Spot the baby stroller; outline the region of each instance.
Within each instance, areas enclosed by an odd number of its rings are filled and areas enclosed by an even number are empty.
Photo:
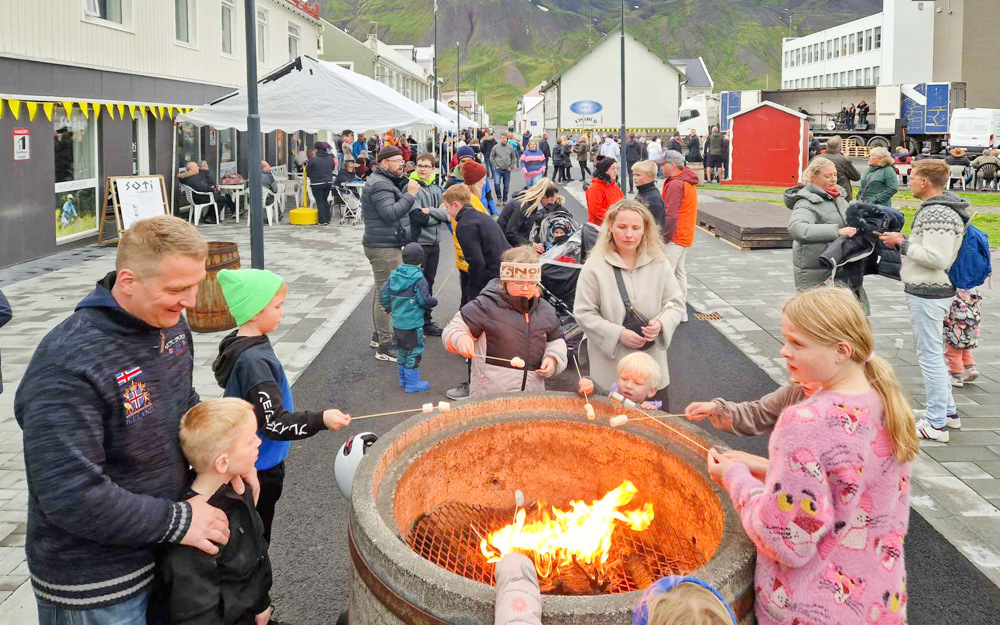
[[[590,250],[596,242],[598,233],[595,228],[581,225],[570,217],[568,213],[558,211],[545,217],[539,225],[538,234],[547,233],[541,241],[548,249],[541,255],[542,277],[541,289],[544,297],[554,308],[560,321],[570,353],[580,358],[583,354],[580,349],[583,333],[573,314],[576,286],[580,272]],[[566,232],[566,228],[570,228],[569,234],[553,234],[560,232]]]
[[[342,203],[342,211],[339,223],[344,226],[350,218],[353,226],[361,223],[361,200],[356,191],[352,188],[339,186],[333,186]]]

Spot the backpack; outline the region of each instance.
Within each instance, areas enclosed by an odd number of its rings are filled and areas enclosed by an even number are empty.
[[[962,289],[970,289],[982,285],[991,274],[991,260],[988,236],[981,230],[972,224],[968,224],[957,256],[948,272],[949,278],[953,285]]]

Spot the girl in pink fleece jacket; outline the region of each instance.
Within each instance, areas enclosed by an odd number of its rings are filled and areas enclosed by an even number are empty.
[[[782,310],[782,329],[786,342],[781,352],[794,379],[822,387],[809,398],[783,410],[769,441],[770,464],[763,476],[737,455],[721,455],[713,450],[708,460],[711,476],[729,491],[746,532],[758,549],[755,579],[757,621],[762,625],[802,622],[831,625],[842,623],[905,623],[907,593],[902,543],[908,527],[910,462],[919,450],[912,414],[889,363],[873,354],[874,342],[867,317],[849,290],[825,287],[798,293]]]

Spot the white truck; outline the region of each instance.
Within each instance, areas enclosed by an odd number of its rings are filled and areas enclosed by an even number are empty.
[[[947,142],[952,112],[965,105],[965,83],[951,83],[927,83],[870,87],[824,88],[811,89],[731,91],[689,98],[681,104],[678,128],[684,135],[693,126],[703,135],[715,123],[724,131],[729,129],[731,115],[766,101],[809,115],[812,133],[818,138],[836,135],[855,140],[857,145],[888,147],[903,144],[913,153],[918,153],[925,143],[937,152]],[[866,121],[858,119],[853,128],[848,129],[839,115],[841,110],[865,101],[871,109]]]
[[[1000,109],[974,108],[959,108],[952,112],[948,138],[949,147],[961,147],[974,154],[981,154],[984,150],[997,147],[1000,140]]]

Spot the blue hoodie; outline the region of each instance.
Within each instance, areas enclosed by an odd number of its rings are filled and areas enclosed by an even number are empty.
[[[24,458],[29,488],[26,556],[36,594],[53,604],[79,610],[126,601],[151,585],[154,574],[153,547],[158,543],[179,543],[190,526],[191,506],[181,499],[189,482],[188,465],[179,447],[179,424],[183,414],[200,400],[192,386],[193,338],[183,318],[172,328],[154,328],[122,309],[111,293],[116,276],[113,271],[78,305],[74,313],[48,333],[36,349],[14,398],[15,418],[24,432]]]

